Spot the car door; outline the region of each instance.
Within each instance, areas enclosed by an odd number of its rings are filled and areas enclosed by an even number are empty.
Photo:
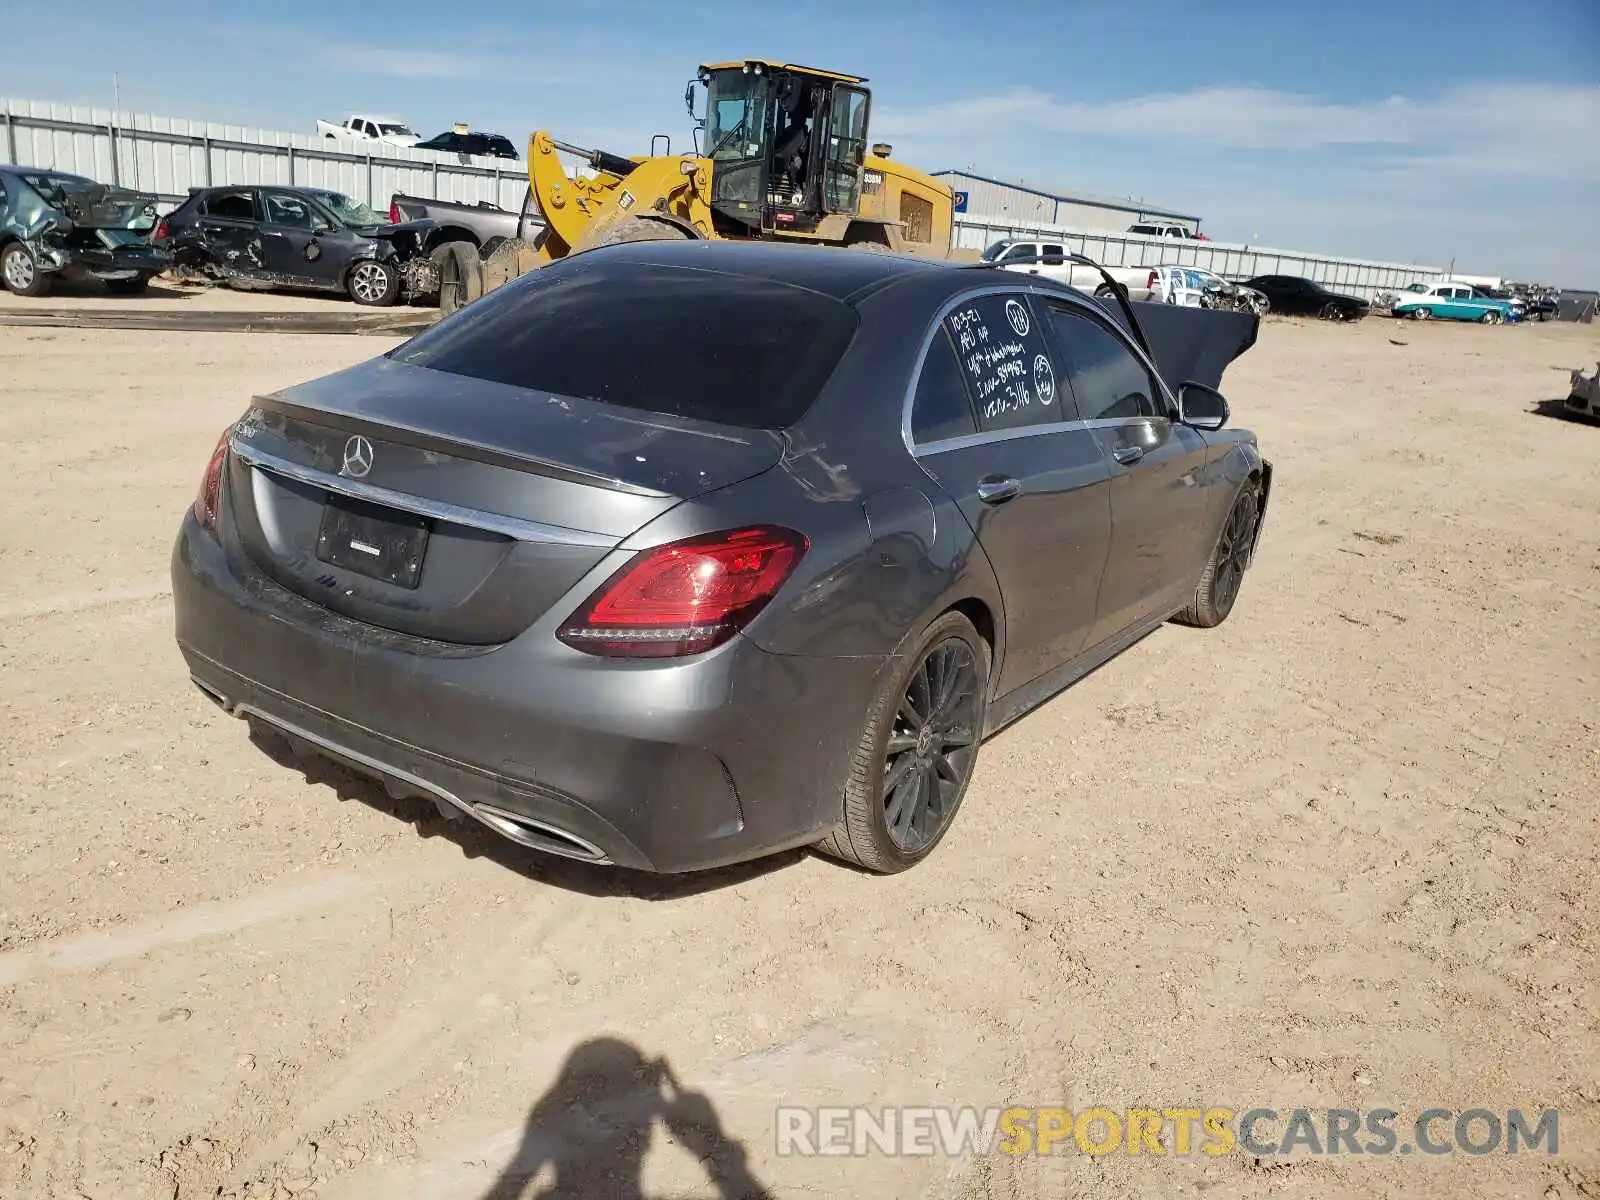
[[[254,187],[214,189],[204,198],[195,222],[196,237],[193,249],[201,259],[214,265],[225,274],[238,274],[253,278],[258,277],[264,269],[262,240],[260,234],[259,203]],[[192,261],[192,256],[186,253],[182,261]]]
[[[1041,265],[1037,260],[1040,256],[1039,244],[1034,242],[1017,242],[1010,245],[997,262],[1005,269],[1032,275],[1040,275]]]
[[[277,189],[262,189],[260,194],[262,209],[261,229],[264,267],[269,273],[294,286],[327,289],[337,287],[339,282],[338,257],[326,243],[333,230],[332,222],[319,212],[310,199],[298,193]]]
[[[909,439],[918,463],[956,503],[995,572],[1002,596],[1005,646],[997,671],[996,695],[1008,693],[1071,659],[1084,646],[1095,620],[1099,588],[1111,537],[1110,466],[1093,434],[1079,420],[1060,377],[1038,313],[1025,290],[973,292],[947,308],[932,332],[915,386]]]
[[[1206,492],[1208,446],[1200,432],[1172,420],[1173,408],[1155,372],[1121,329],[1085,306],[1055,301],[1047,307],[1051,340],[1079,413],[1110,462],[1111,543],[1089,644],[1099,644],[1150,618],[1170,613],[1195,584],[1207,551],[1205,529],[1214,506]]]
[[[312,206],[307,198],[290,192],[264,187],[261,191],[261,260],[266,270],[283,282],[303,288],[325,288],[328,284],[328,270],[323,262],[323,247],[312,224]]]

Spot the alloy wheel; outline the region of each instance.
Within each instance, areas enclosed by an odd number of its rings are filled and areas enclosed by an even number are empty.
[[[1213,602],[1219,613],[1227,614],[1238,595],[1250,552],[1256,513],[1253,492],[1247,491],[1237,499],[1217,548],[1217,562],[1213,587]]]
[[[24,291],[33,285],[36,274],[36,267],[30,253],[25,250],[20,250],[5,256],[4,273],[6,282],[9,287],[18,292]]]
[[[352,273],[351,280],[351,288],[359,300],[370,303],[383,298],[388,288],[388,273],[378,264],[369,262],[358,265]]]
[[[902,695],[886,745],[881,795],[889,837],[902,852],[913,853],[938,838],[952,817],[975,758],[980,731],[976,727],[982,682],[973,650],[963,639],[951,637],[937,643],[926,652]]]

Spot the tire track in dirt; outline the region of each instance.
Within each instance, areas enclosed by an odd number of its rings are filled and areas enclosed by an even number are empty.
[[[193,910],[147,921],[123,929],[82,934],[57,942],[0,954],[0,987],[15,985],[43,973],[90,970],[121,959],[141,956],[157,949],[236,932],[265,923],[286,919],[360,895],[378,887],[378,881],[354,875],[340,875],[311,885],[300,884],[258,893],[233,901],[198,906]]]
[[[408,1140],[403,1123],[366,1109],[432,1068],[450,1049],[456,1033],[484,1015],[477,1002],[523,968],[564,918],[547,903],[515,925],[485,927],[481,945],[452,947],[451,963],[476,962],[475,969],[453,971],[452,983],[415,1003],[397,1002],[400,1014],[349,1052],[322,1066],[310,1066],[321,1056],[309,1053],[280,1066],[261,1087],[243,1089],[224,1114],[203,1131],[165,1151],[159,1167],[173,1180],[175,1198],[251,1195],[304,1175],[317,1145],[337,1141],[358,1146]],[[223,1147],[225,1154],[192,1152],[201,1145]],[[326,1136],[338,1127],[338,1139]]]

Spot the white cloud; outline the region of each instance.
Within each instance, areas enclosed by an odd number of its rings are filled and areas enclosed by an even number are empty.
[[[1400,95],[1353,103],[1255,87],[1208,88],[1101,102],[1068,101],[1036,89],[1022,88],[913,111],[883,111],[875,117],[877,135],[953,146],[977,139],[1002,145],[1015,139],[1050,135],[1166,143],[1231,150],[1310,154],[1336,149],[1365,152],[1370,165],[1409,170],[1421,167],[1457,172],[1593,181],[1600,178],[1600,87],[1535,84],[1479,85],[1423,99]]]
[[[1090,194],[1130,194],[1201,215],[1215,238],[1394,261],[1482,263],[1483,272],[1539,277],[1580,287],[1600,274],[1600,85],[1484,84],[1438,94],[1347,101],[1253,87],[1208,88],[1103,101],[1077,101],[1028,87],[909,111],[887,108],[873,115],[873,137],[896,144],[896,156],[929,169],[952,167]]]
[[[349,46],[325,49],[322,56],[331,62],[337,61],[347,73],[406,78],[455,79],[476,77],[489,65],[482,59],[472,56],[430,51]]]

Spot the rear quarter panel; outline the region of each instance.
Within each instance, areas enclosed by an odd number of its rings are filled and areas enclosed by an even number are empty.
[[[900,428],[908,381],[940,299],[952,291],[948,279],[932,278],[920,284],[897,285],[861,303],[862,323],[851,350],[800,424],[781,434],[785,448],[776,467],[677,507],[639,533],[649,540],[767,521],[797,529],[812,539],[809,551],[778,597],[749,627],[746,635],[770,652],[789,655],[890,656],[942,612],[961,601],[977,601],[991,614],[997,643],[1004,638],[998,583],[967,522],[938,484],[918,466],[902,440]]]

